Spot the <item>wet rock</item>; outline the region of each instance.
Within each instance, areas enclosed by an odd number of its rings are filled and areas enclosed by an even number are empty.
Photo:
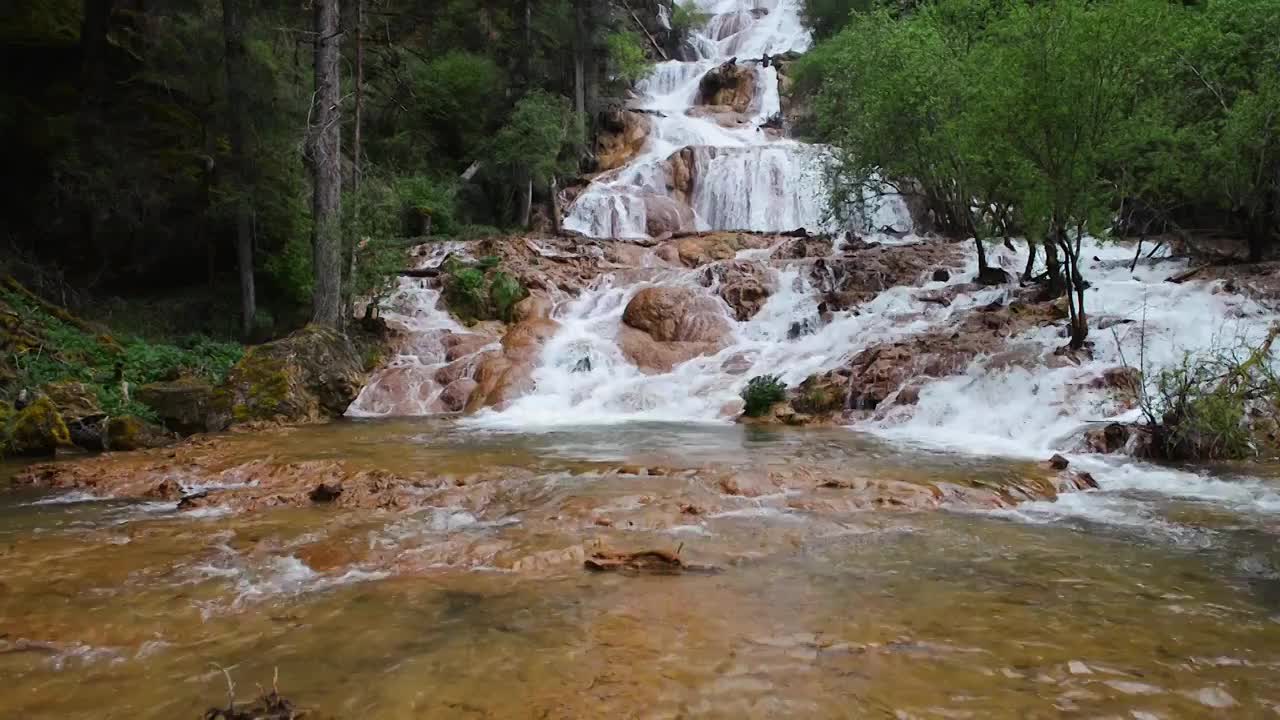
[[[646,332],[655,340],[669,342],[721,343],[726,339],[730,331],[730,327],[719,306],[712,298],[688,288],[673,286],[655,286],[642,289],[630,300],[623,313],[623,322],[628,326]]]
[[[1063,470],[1067,469],[1070,463],[1069,460],[1060,454],[1054,454],[1047,462],[1049,467],[1054,470]]]
[[[881,292],[891,287],[918,285],[930,267],[936,268],[940,265],[960,265],[964,253],[955,245],[939,242],[928,242],[911,245],[887,245],[846,243],[846,255],[833,258],[819,258],[810,268],[810,280],[825,296],[832,309],[848,309],[872,299]]]
[[[1100,375],[1090,381],[1089,386],[1094,389],[1114,390],[1123,395],[1136,397],[1141,387],[1142,381],[1142,373],[1136,368],[1129,366],[1117,366],[1106,370]]]
[[[693,210],[687,205],[667,196],[649,193],[644,196],[644,201],[646,217],[646,232],[653,237],[689,230],[694,227],[694,217]]]
[[[184,435],[220,430],[214,409],[214,387],[207,382],[191,378],[183,378],[175,381],[151,383],[138,388],[135,394],[136,399],[153,410],[166,428]]]
[[[750,249],[762,249],[770,246],[772,237],[748,233],[737,233],[721,232],[693,235],[680,238],[676,243],[676,249],[680,262],[688,267],[694,268],[720,261],[733,260],[740,251]]]
[[[183,488],[177,481],[172,478],[166,478],[149,491],[146,496],[163,500],[176,501],[182,498],[184,494]]]
[[[592,371],[592,366],[590,357],[581,357],[575,364],[571,372],[578,373],[588,373]]]
[[[1091,427],[1085,431],[1084,440],[1086,447],[1089,451],[1101,454],[1109,454],[1122,451],[1127,447],[1131,433],[1129,426],[1119,423],[1110,423],[1100,427]]]
[[[453,362],[473,355],[494,342],[494,338],[487,335],[468,333],[451,333],[443,338],[442,342],[446,350],[445,357],[448,362]],[[516,313],[519,314],[522,306],[529,308],[523,304],[533,298],[527,298],[516,305]]]
[[[936,282],[945,282],[949,281],[951,276],[950,271],[941,268],[934,271],[932,275],[932,280]]]
[[[751,107],[755,98],[757,84],[755,68],[745,65],[738,65],[733,59],[704,74],[700,81],[696,104],[727,106],[740,113],[746,113]]]
[[[131,451],[164,447],[173,443],[176,438],[163,429],[135,416],[110,417],[106,425],[106,449],[113,451]]]
[[[751,319],[767,301],[773,290],[771,277],[761,264],[742,261],[734,261],[710,266],[703,273],[702,283],[708,286],[715,285],[717,294],[733,309],[737,320],[743,322]]]
[[[53,456],[59,447],[69,446],[71,442],[70,433],[65,422],[53,402],[48,397],[40,396],[17,412],[11,422],[7,453],[20,456]]]
[[[487,353],[479,358],[473,378],[475,385],[466,402],[464,410],[471,413],[485,407],[501,408],[516,398],[532,390],[533,386],[532,376],[543,346],[558,331],[559,325],[555,320],[534,318],[514,324],[501,339],[501,351]]]
[[[794,238],[781,245],[773,254],[773,258],[782,259],[824,258],[831,255],[833,244],[830,237],[823,235]]]
[[[282,339],[251,348],[231,371],[225,383],[215,394],[216,414],[211,426],[221,428],[228,424],[260,420],[295,423],[317,421],[342,415],[368,380],[364,364],[352,341],[334,329],[310,325]]]
[[[847,392],[847,380],[831,373],[809,377],[797,387],[788,391],[789,402],[796,411],[813,416],[828,416],[839,415],[845,408],[845,400]]]
[[[676,553],[663,550],[652,550],[636,552],[625,552],[602,550],[593,553],[583,564],[586,569],[597,572],[616,572],[635,575],[642,574],[671,575],[693,572],[700,573],[713,573],[718,571],[715,567],[686,564]]]
[[[615,340],[621,352],[628,361],[643,371],[663,373],[671,371],[675,366],[697,357],[714,354],[724,348],[721,342],[668,342],[655,340],[649,333],[625,325],[620,327]]]
[[[338,499],[343,494],[343,488],[341,483],[321,483],[313,489],[309,495],[310,500],[315,503],[330,503]]]
[[[787,340],[794,340],[806,335],[810,335],[816,332],[818,325],[817,319],[812,318],[803,319],[805,320],[792,322],[788,329],[787,336]]]
[[[600,113],[594,151],[597,171],[606,171],[621,167],[634,158],[643,149],[651,130],[652,120],[644,114],[625,110],[615,110]]]
[[[517,323],[534,320],[550,320],[554,306],[551,299],[541,294],[532,294],[515,304],[513,311],[513,320]]]
[[[468,400],[478,384],[474,379],[467,377],[463,377],[444,387],[439,397],[440,404],[449,412],[459,412],[465,409]]]

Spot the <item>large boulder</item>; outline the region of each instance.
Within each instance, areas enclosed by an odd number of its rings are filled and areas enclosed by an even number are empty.
[[[537,365],[544,345],[555,333],[560,325],[547,317],[539,317],[527,305],[522,313],[531,317],[512,326],[502,338],[500,351],[491,351],[480,356],[476,365],[471,388],[463,408],[468,414],[487,407],[502,408],[519,396],[533,389],[533,372]],[[441,399],[449,405],[456,406],[459,395],[467,385],[461,378],[454,380],[446,389],[453,388]]]
[[[628,326],[646,332],[655,340],[673,342],[699,342],[720,343],[727,339],[731,327],[718,302],[709,296],[689,288],[674,286],[653,286],[642,289],[634,295],[624,310],[622,321]]]
[[[675,241],[676,254],[680,262],[687,267],[694,268],[718,261],[733,260],[741,250],[768,248],[774,238],[770,236],[737,232],[711,232],[683,237]]]
[[[756,68],[746,65],[740,65],[731,60],[705,73],[700,81],[696,105],[727,106],[738,113],[747,113],[755,99],[757,83]]]
[[[623,166],[636,156],[644,147],[651,129],[651,119],[644,114],[626,110],[603,111],[599,116],[598,131],[595,142],[596,170],[603,171],[615,169]]]
[[[220,430],[214,401],[215,389],[210,383],[193,378],[182,378],[172,381],[151,383],[136,389],[135,399],[152,409],[166,428],[183,435]]]
[[[8,454],[23,456],[53,456],[59,447],[71,445],[70,431],[55,404],[46,396],[40,396],[19,411],[12,417],[8,441]]]
[[[60,381],[42,386],[39,391],[51,400],[57,408],[68,429],[71,442],[75,446],[92,451],[101,451],[105,449],[105,426],[106,414],[99,404],[97,390],[91,385],[74,381]]]
[[[634,296],[623,311],[623,322],[615,341],[626,358],[641,369],[650,372],[668,372],[676,365],[698,356],[713,354],[727,345],[732,326],[718,301],[712,297],[690,288],[670,286],[656,286],[643,289]]]
[[[250,348],[229,374],[226,381],[214,394],[215,414],[214,427],[225,427],[228,423],[261,420],[296,423],[317,421],[342,415],[359,393],[367,379],[366,369],[353,343],[343,334],[333,329],[315,325],[310,325],[279,340]]]

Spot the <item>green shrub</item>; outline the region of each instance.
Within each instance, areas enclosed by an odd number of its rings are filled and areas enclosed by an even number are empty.
[[[489,296],[498,317],[505,322],[511,322],[514,306],[528,294],[525,288],[514,277],[507,273],[499,271],[494,274],[491,281]]]
[[[683,40],[695,29],[705,24],[709,18],[709,14],[701,11],[693,0],[684,0],[675,3],[671,19],[672,30],[676,33],[677,37]]]
[[[641,38],[636,33],[629,31],[616,31],[608,35],[606,39],[607,54],[612,72],[614,78],[629,84],[637,82],[648,73],[650,66]]]
[[[786,387],[776,375],[762,375],[750,379],[741,393],[741,397],[745,401],[744,414],[749,417],[759,417],[765,414],[775,404],[784,400],[786,396]]]

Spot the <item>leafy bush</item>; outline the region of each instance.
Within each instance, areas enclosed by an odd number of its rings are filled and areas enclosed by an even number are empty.
[[[1280,426],[1280,380],[1273,365],[1272,344],[1280,329],[1273,329],[1264,342],[1254,349],[1242,344],[1229,348],[1216,348],[1203,353],[1185,354],[1179,364],[1158,372],[1152,388],[1144,383],[1138,388],[1139,404],[1155,442],[1152,450],[1164,458],[1175,460],[1206,460],[1239,459],[1256,454],[1259,448]]]
[[[744,414],[750,417],[759,417],[765,414],[775,404],[785,399],[786,395],[786,387],[776,375],[762,375],[750,379],[740,395],[745,402]]]
[[[675,3],[671,19],[672,29],[680,39],[684,39],[694,30],[705,24],[710,16],[699,9],[694,0],[683,0]]]
[[[506,322],[511,322],[514,306],[528,294],[525,288],[512,276],[507,273],[499,271],[494,273],[491,281],[489,296],[498,317]]]
[[[641,38],[636,33],[629,31],[616,31],[608,35],[606,39],[607,54],[614,79],[630,84],[637,82],[648,73],[650,66]]]

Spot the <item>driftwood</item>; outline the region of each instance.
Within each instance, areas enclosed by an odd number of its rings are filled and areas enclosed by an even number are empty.
[[[1193,277],[1211,266],[1212,265],[1207,264],[1192,268],[1180,273],[1169,277],[1164,281],[1172,283],[1180,284]]]

